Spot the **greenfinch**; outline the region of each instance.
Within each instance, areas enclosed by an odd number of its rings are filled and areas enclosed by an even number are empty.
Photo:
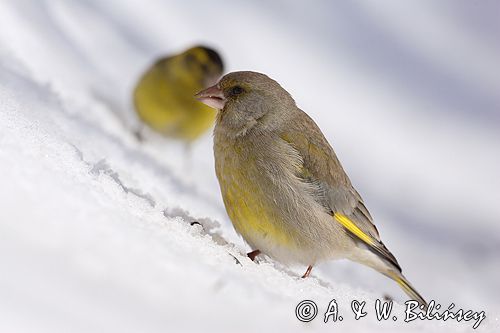
[[[179,54],[159,59],[149,68],[145,72],[139,80],[134,90],[133,95],[136,113],[143,122],[155,131],[167,137],[178,139],[190,143],[202,134],[214,124],[216,112],[212,109],[192,99],[194,93],[215,83],[223,73],[223,63],[221,58],[215,50],[204,46],[195,46]]]
[[[313,266],[325,260],[346,258],[368,266],[396,281],[409,297],[427,306],[423,298],[402,274],[402,270],[395,257],[382,242],[374,222],[359,193],[355,190],[334,151],[315,122],[297,106],[292,96],[275,81],[263,74],[252,72],[234,72],[224,76],[217,84],[198,93],[195,97],[200,101],[218,110],[214,133],[215,168],[226,210],[236,230],[254,250],[247,255],[253,260],[260,252],[285,263],[298,263],[307,266],[304,278],[310,275]]]

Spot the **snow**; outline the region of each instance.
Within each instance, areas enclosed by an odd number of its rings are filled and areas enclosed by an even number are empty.
[[[393,282],[362,266],[344,261],[326,263],[314,269],[312,279],[299,279],[305,267],[285,267],[265,257],[255,264],[244,256],[249,249],[233,230],[223,207],[213,167],[211,135],[205,135],[187,155],[182,145],[151,134],[143,145],[137,142],[131,132],[137,121],[130,105],[130,90],[140,72],[157,56],[202,42],[221,50],[230,71],[244,69],[265,72],[280,82],[323,129],[375,218],[382,238],[401,263],[405,274],[426,298],[437,300],[445,309],[452,301],[459,308],[485,311],[487,317],[477,331],[496,332],[499,328],[500,301],[498,260],[500,253],[499,219],[500,157],[500,34],[497,3],[418,1],[411,4],[388,0],[385,6],[358,2],[321,2],[305,7],[298,2],[241,2],[109,1],[1,1],[0,7],[0,332],[122,332],[209,331],[228,332],[333,330],[339,327],[356,331],[471,331],[473,322],[402,321],[404,295]],[[398,321],[378,322],[373,312],[374,300],[387,294],[394,298]],[[304,299],[314,300],[319,306],[319,316],[308,324],[295,319],[295,306]],[[323,324],[322,316],[332,298],[336,298],[345,321]],[[367,301],[368,316],[354,321],[350,306],[354,299]]]

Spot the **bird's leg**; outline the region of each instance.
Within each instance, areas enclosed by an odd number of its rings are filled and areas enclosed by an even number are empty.
[[[261,252],[261,251],[257,249],[258,250],[255,250],[251,252],[247,253],[247,256],[253,261],[255,260],[256,256],[260,254]]]
[[[139,143],[143,143],[145,141],[144,130],[144,125],[140,124],[133,130],[133,133],[135,137]]]
[[[145,140],[142,130],[142,128],[140,128],[136,130],[135,129],[134,133],[133,133],[138,142],[143,143]]]
[[[302,277],[303,278],[307,278],[310,274],[312,270],[313,266],[311,265],[309,265],[306,271]]]
[[[183,168],[188,175],[189,175],[189,179],[193,178],[192,173],[193,169],[192,156],[192,146],[191,142],[186,142],[184,146]]]

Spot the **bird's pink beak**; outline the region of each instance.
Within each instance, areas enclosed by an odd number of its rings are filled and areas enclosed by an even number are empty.
[[[199,92],[194,96],[196,99],[210,107],[220,110],[223,109],[226,101],[222,91],[217,84]]]

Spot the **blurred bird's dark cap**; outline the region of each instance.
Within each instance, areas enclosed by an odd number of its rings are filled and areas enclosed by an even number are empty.
[[[218,53],[213,49],[206,46],[200,45],[199,47],[205,51],[209,57],[211,61],[212,61],[216,64],[221,68],[221,71],[223,71],[224,67],[222,59]]]

